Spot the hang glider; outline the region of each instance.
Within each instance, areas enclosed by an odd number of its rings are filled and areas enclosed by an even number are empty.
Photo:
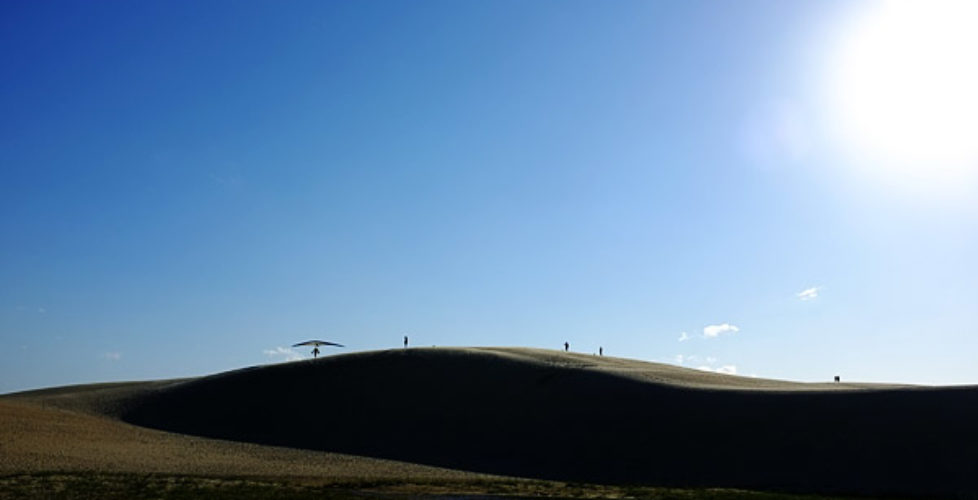
[[[344,345],[336,343],[326,341],[318,340],[308,340],[310,341],[301,342],[293,345],[292,347],[309,346],[319,347],[320,346],[326,346],[345,347]]]

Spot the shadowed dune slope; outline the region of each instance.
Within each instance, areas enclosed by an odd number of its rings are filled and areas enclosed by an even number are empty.
[[[353,354],[247,369],[151,387],[114,406],[127,422],[169,431],[239,441],[349,453],[497,474],[588,482],[691,486],[717,486],[818,492],[973,497],[978,487],[978,387],[913,387],[834,384],[803,384],[720,375],[637,361],[530,349],[443,349],[396,350]]]

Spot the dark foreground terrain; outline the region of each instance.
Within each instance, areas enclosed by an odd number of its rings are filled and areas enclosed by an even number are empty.
[[[802,384],[720,375],[624,359],[525,349],[412,349],[352,354],[241,370],[189,380],[56,389],[4,396],[0,402],[23,413],[37,410],[92,419],[89,425],[123,428],[152,447],[131,452],[135,460],[149,461],[148,472],[163,475],[159,481],[180,483],[172,474],[193,474],[197,477],[265,477],[261,481],[233,485],[231,496],[245,498],[252,493],[266,498],[279,478],[292,478],[280,498],[338,497],[368,490],[363,483],[389,485],[372,491],[376,495],[439,495],[435,484],[452,485],[443,495],[563,496],[614,498],[762,498],[732,489],[887,497],[978,498],[978,388],[876,386],[852,384]],[[124,460],[92,469],[72,466],[44,467],[66,458],[40,454],[33,467],[0,467],[10,492],[29,484],[49,484],[48,470],[68,470],[67,481],[89,481],[91,471],[127,471]],[[95,475],[111,479],[124,491],[134,482],[131,476]],[[565,496],[566,483],[603,484]],[[426,485],[412,491],[390,490],[396,485]],[[117,436],[89,442],[96,449]],[[28,446],[32,433],[27,431],[18,446]],[[509,480],[500,476],[553,481]],[[97,454],[111,462],[112,451]]]

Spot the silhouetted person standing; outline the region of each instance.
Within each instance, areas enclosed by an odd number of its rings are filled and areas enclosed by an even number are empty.
[[[566,353],[569,349],[569,343],[567,342],[564,343],[565,351]]]
[[[319,350],[317,345],[313,350],[312,352],[314,356],[314,358],[317,358],[320,351]]]
[[[603,356],[603,347],[599,347],[599,356]]]
[[[403,339],[403,344],[404,348],[407,348],[409,341],[408,336],[404,336]]]

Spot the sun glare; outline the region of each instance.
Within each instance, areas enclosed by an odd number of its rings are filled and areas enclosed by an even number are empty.
[[[857,155],[859,163],[902,183],[946,184],[960,182],[978,171],[978,1],[893,1],[874,4],[860,14],[845,35],[834,57],[831,96],[836,113],[835,128],[849,149]]]

